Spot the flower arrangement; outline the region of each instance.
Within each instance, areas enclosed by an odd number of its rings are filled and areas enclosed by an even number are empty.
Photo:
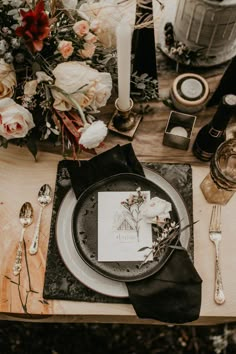
[[[64,152],[71,148],[75,155],[79,149],[93,149],[101,144],[107,133],[107,126],[101,121],[96,121],[94,116],[107,101],[111,94],[112,86],[111,74],[104,68],[110,57],[106,58],[107,53],[103,50],[104,46],[112,46],[111,30],[107,39],[101,22],[104,15],[100,7],[92,17],[88,11],[87,4],[82,5],[78,10],[78,2],[74,0],[63,1],[49,0],[2,0],[0,6],[0,146],[7,147],[9,140],[19,145],[26,145],[35,157],[37,153],[37,140],[49,140],[56,144],[61,144]],[[90,9],[95,5],[90,1]],[[103,0],[99,3],[103,4],[107,0]]]

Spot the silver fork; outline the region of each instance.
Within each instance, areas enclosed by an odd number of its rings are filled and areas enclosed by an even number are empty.
[[[221,206],[219,205],[214,205],[212,209],[212,211],[209,229],[209,235],[210,239],[215,245],[216,258],[215,269],[215,291],[214,298],[216,303],[219,304],[223,304],[225,301],[225,295],[224,295],[222,279],[220,267],[219,256],[219,246],[222,238],[221,225]]]

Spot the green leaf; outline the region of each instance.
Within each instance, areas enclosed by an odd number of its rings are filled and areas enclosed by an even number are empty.
[[[35,62],[32,64],[32,68],[33,74],[36,74],[36,72],[41,70],[41,65],[40,67],[39,63]]]
[[[144,83],[138,83],[137,86],[138,89],[140,89],[144,90],[146,86]]]
[[[142,80],[148,77],[148,74],[146,73],[142,73],[144,74],[140,75],[140,79]]]

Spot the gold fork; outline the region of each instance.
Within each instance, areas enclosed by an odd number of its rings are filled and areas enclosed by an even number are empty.
[[[209,229],[209,235],[210,239],[215,245],[216,258],[215,269],[215,291],[214,298],[216,303],[219,304],[223,304],[225,301],[225,295],[224,295],[222,279],[221,274],[219,258],[219,248],[222,237],[221,226],[221,206],[219,205],[214,205],[212,209],[212,211]]]

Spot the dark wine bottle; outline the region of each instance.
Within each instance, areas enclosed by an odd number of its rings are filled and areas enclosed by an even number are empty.
[[[202,128],[200,130],[197,135],[196,139],[193,145],[193,152],[196,157],[203,161],[208,161],[211,159],[217,148],[225,139],[225,130],[230,119],[234,113],[236,109],[236,95],[228,94],[223,97],[220,103],[214,116],[210,122]]]

